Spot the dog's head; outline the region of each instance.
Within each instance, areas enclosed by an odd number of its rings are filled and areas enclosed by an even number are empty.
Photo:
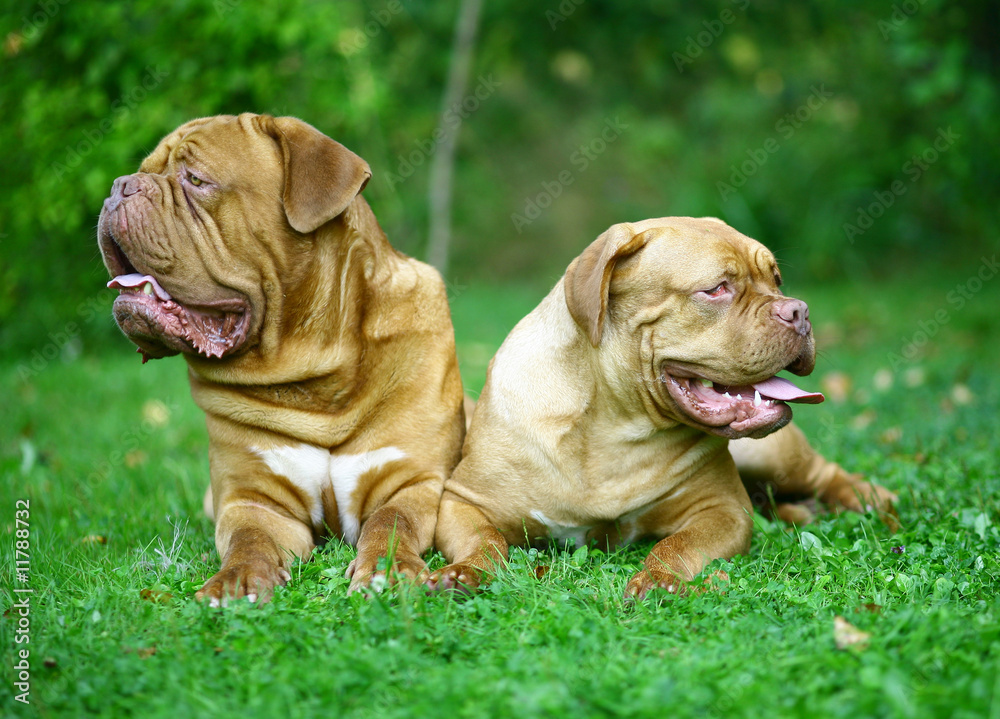
[[[799,375],[810,374],[815,364],[815,347],[806,303],[780,293],[781,278],[775,258],[767,248],[714,218],[660,218],[612,226],[573,261],[566,273],[565,290],[568,308],[576,323],[609,364],[612,381],[637,384],[645,406],[663,416],[727,438],[762,437],[787,424],[792,414],[787,402],[821,402],[823,395],[805,392],[776,374],[784,369]]]
[[[181,353],[209,358],[229,357],[257,343],[269,317],[281,313],[285,298],[297,284],[308,282],[321,228],[343,214],[371,177],[367,162],[307,124],[295,118],[245,114],[204,118],[188,122],[164,138],[134,174],[117,178],[104,204],[98,226],[98,240],[105,264],[113,279],[108,285],[121,291],[114,304],[114,316],[122,331],[137,345],[145,360]]]

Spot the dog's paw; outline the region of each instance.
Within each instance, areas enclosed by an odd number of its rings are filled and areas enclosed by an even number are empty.
[[[431,574],[425,583],[425,587],[431,592],[453,592],[457,594],[473,594],[478,590],[483,582],[482,572],[471,565],[456,563],[447,566]]]
[[[858,474],[849,474],[845,472],[834,481],[821,496],[822,502],[835,511],[848,510],[861,513],[872,510],[876,511],[893,532],[898,529],[899,525],[894,505],[898,500],[897,495],[882,487],[866,481]]]
[[[686,596],[691,590],[691,586],[675,574],[667,569],[663,568],[652,569],[646,568],[634,575],[626,586],[624,596],[626,600],[644,600],[649,592],[655,590],[660,590],[680,596]]]
[[[651,575],[650,570],[646,569],[633,576],[625,590],[625,597],[626,601],[643,600],[651,590],[661,590],[680,596],[688,596],[700,594],[706,591],[714,591],[721,594],[726,592],[730,579],[728,573],[722,570],[718,570],[706,576],[700,585],[693,582],[686,582],[667,570],[655,570]]]
[[[410,557],[402,557],[397,555],[393,564],[388,570],[378,568],[379,557],[360,553],[348,566],[345,575],[351,582],[348,590],[349,594],[367,589],[373,591],[379,592],[403,579],[416,583],[422,583],[426,578],[428,573],[426,564],[417,554]]]
[[[815,515],[810,506],[803,502],[779,502],[774,505],[772,512],[775,517],[788,524],[799,526],[810,524],[815,520]]]
[[[261,562],[255,562],[224,567],[206,582],[204,586],[194,595],[198,601],[208,601],[212,607],[226,606],[229,601],[245,597],[251,602],[263,604],[270,600],[276,586],[284,586],[290,579],[290,575],[284,568]]]

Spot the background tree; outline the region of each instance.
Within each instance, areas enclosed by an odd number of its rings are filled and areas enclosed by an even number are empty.
[[[906,0],[889,6],[822,0],[807,5],[745,0],[686,3],[664,0],[637,8],[605,0],[549,0],[540,4],[495,0],[483,6],[477,49],[460,111],[461,131],[455,152],[450,279],[467,282],[552,282],[578,250],[612,222],[668,214],[716,215],[767,244],[803,278],[871,277],[965,259],[997,249],[995,199],[998,194],[998,11],[995,3]],[[196,0],[181,3],[14,0],[0,22],[3,50],[0,62],[0,154],[5,172],[0,184],[0,344],[9,352],[30,344],[39,329],[81,314],[81,306],[111,302],[94,237],[96,218],[114,177],[129,172],[171,128],[195,116],[247,110],[300,116],[366,157],[376,173],[365,193],[397,248],[426,257],[430,176],[427,146],[438,128],[459,4],[386,0],[359,2]],[[94,322],[83,333],[113,332],[110,322]]]

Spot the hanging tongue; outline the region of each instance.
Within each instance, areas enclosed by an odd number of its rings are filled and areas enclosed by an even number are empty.
[[[139,287],[143,287],[145,294],[151,294],[155,293],[158,298],[163,301],[170,300],[171,296],[163,289],[155,278],[149,275],[144,275],[136,273],[117,276],[107,283],[107,287],[114,289],[123,289]],[[147,282],[151,285],[150,290],[144,287]]]
[[[788,380],[776,376],[752,385],[762,396],[787,402],[815,404],[823,402],[825,398],[823,394],[806,392]]]

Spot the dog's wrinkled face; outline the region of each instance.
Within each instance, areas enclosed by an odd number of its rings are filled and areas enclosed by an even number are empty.
[[[114,305],[114,316],[122,331],[137,345],[145,360],[183,352],[215,359],[233,355],[254,342],[269,311],[288,286],[295,284],[309,265],[309,233],[342,212],[368,179],[370,172],[362,160],[300,120],[257,115],[207,117],[186,123],[162,140],[137,173],[117,179],[99,217],[98,238],[104,262],[113,279],[108,285],[121,291]]]
[[[781,279],[774,256],[762,245],[715,219],[666,218],[612,227],[573,264],[567,274],[567,301],[576,320],[589,331],[594,346],[606,344],[616,356],[630,355],[657,412],[724,438],[763,437],[788,423],[792,414],[787,402],[820,402],[823,395],[805,392],[775,373],[785,370],[802,375],[813,371],[815,348],[806,304],[784,296],[779,289]],[[602,268],[601,279],[607,288],[603,310],[596,304],[581,308],[581,296],[593,290],[582,287],[583,276],[590,273],[592,285],[597,268]],[[592,321],[595,308],[600,317],[597,327]],[[587,261],[587,251],[599,257]]]

